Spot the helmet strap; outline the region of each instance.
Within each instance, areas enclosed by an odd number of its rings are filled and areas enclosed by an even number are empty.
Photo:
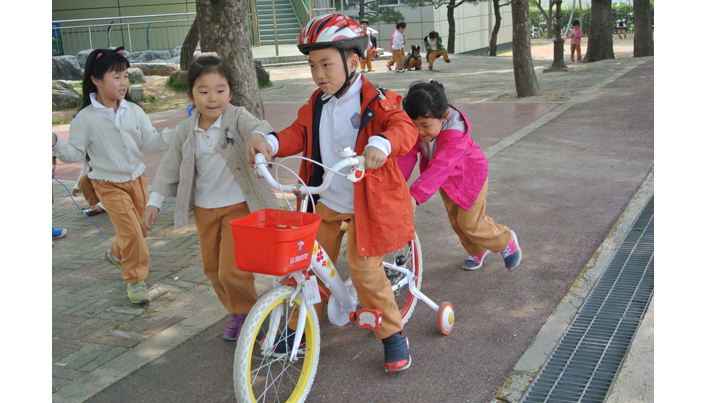
[[[353,79],[355,75],[355,71],[349,73],[347,65],[347,60],[345,56],[345,52],[343,49],[339,49],[342,59],[345,71],[346,81],[343,85],[333,96],[338,97],[350,86]]]

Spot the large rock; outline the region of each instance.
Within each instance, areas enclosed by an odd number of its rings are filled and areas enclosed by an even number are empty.
[[[186,71],[175,71],[169,74],[169,76],[173,82],[177,83],[185,88],[188,88],[188,72]]]
[[[80,97],[76,91],[68,84],[62,81],[52,81],[52,109],[53,111],[61,109],[75,108],[79,101]]]
[[[66,55],[62,56],[52,56],[52,80],[82,80],[82,70],[77,60],[76,56],[70,55]]]
[[[134,81],[136,83],[145,83],[146,81],[145,75],[141,69],[136,67],[131,67],[129,68],[128,69],[128,77],[131,83]]]
[[[171,72],[180,70],[179,64],[169,63],[131,63],[131,67],[139,68],[146,76],[152,75],[165,76],[169,76]]]
[[[266,70],[263,67],[261,62],[257,60],[255,62],[255,66],[257,78],[259,83],[263,83],[267,82],[268,78],[268,74]]]
[[[84,68],[89,54],[94,50],[92,49],[85,49],[87,50],[83,50],[79,51],[76,55],[76,58],[81,68]]]
[[[171,50],[171,54],[172,58],[175,57],[180,57],[182,47],[181,45],[176,47]]]
[[[161,60],[170,59],[172,56],[172,52],[169,50],[146,50],[144,51],[134,51],[129,54],[129,58],[130,62],[142,63],[146,63],[155,60]]]
[[[158,63],[162,64],[167,63],[175,64],[179,65],[180,63],[180,58],[178,57],[171,57],[173,58],[165,59],[156,59],[149,62],[150,63]]]

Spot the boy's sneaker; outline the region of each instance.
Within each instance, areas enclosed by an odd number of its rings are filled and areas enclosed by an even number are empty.
[[[128,289],[128,295],[131,303],[136,304],[140,304],[150,302],[150,299],[145,282],[143,280],[133,284],[128,284],[127,291]]]
[[[241,332],[242,327],[247,315],[233,314],[231,322],[225,329],[223,335],[223,339],[230,341],[237,341],[238,338]]]
[[[396,69],[395,72],[400,73],[404,73],[405,71],[405,69]]]
[[[121,263],[121,261],[116,258],[112,255],[111,251],[107,251],[104,259],[105,260],[110,263],[119,268],[122,268]]]
[[[448,59],[444,61],[447,63],[450,63],[451,61],[452,60]]]
[[[386,372],[396,372],[405,370],[411,366],[411,357],[408,350],[408,341],[406,336],[406,332],[403,330],[398,333],[395,333],[389,337],[382,339],[385,355],[385,364],[384,364]]]
[[[428,67],[429,70],[433,70],[433,67]]]
[[[506,267],[509,271],[513,269],[519,265],[521,261],[522,253],[517,240],[516,234],[511,229],[512,238],[508,246],[501,252],[505,262]]]
[[[486,250],[480,254],[474,255],[469,255],[466,259],[462,264],[461,268],[465,270],[475,270],[481,268],[485,256],[489,254],[491,250]]]
[[[294,346],[294,342],[296,331],[291,330],[287,327],[284,334],[279,336],[274,348],[274,352],[278,354],[282,354],[289,353],[293,350]],[[306,334],[304,333],[301,340],[299,348],[305,347],[306,339]]]
[[[385,64],[387,65],[386,66],[389,71],[393,70],[392,69],[392,68],[389,62]]]
[[[376,70],[372,69],[368,69],[368,72],[373,72]]]
[[[52,238],[55,239],[61,238],[65,236],[67,233],[68,232],[67,229],[63,228],[54,228],[52,225]]]

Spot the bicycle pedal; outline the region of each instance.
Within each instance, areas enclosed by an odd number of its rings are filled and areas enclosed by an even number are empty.
[[[368,328],[374,330],[379,329],[382,325],[382,312],[378,309],[373,309],[361,308],[354,312],[350,312],[349,316],[350,320],[355,322],[358,327],[363,328]]]

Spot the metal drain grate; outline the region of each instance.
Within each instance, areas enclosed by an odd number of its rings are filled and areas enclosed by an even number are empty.
[[[652,196],[583,304],[565,334],[521,401],[525,403],[540,402],[599,402],[604,401],[620,368],[635,334],[652,297],[654,285],[654,196]]]

